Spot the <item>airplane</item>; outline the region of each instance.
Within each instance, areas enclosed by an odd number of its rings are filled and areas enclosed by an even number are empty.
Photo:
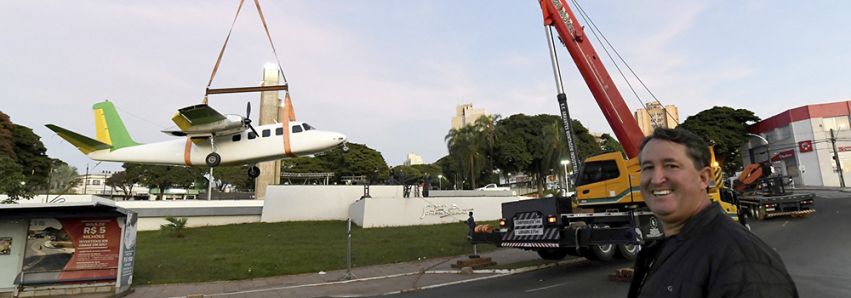
[[[253,178],[260,176],[260,170],[255,164],[259,162],[303,156],[310,156],[342,145],[343,151],[347,151],[346,136],[341,133],[319,130],[306,123],[296,121],[287,97],[287,107],[283,109],[283,122],[252,127],[250,117],[250,102],[248,103],[245,117],[237,115],[223,115],[206,104],[194,105],[180,109],[172,119],[179,129],[175,130],[163,130],[168,135],[183,137],[179,139],[145,144],[138,143],[132,139],[112,103],[107,100],[93,105],[96,130],[96,140],[52,124],[45,125],[93,160],[144,164],[215,167],[221,165],[250,165],[248,175]]]

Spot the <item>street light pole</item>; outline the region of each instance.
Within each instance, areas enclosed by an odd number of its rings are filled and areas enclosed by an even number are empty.
[[[439,181],[439,189],[442,190],[442,180],[443,178],[442,174],[440,174],[438,175]]]

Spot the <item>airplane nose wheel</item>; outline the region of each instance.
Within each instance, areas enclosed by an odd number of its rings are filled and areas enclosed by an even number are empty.
[[[221,162],[221,158],[219,154],[218,154],[214,152],[206,156],[205,161],[206,165],[209,167],[214,167],[218,166]]]
[[[259,177],[260,173],[260,171],[259,167],[255,166],[250,166],[248,170],[248,176],[251,178],[255,178]]]

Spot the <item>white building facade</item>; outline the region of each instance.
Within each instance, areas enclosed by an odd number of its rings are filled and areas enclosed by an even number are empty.
[[[851,186],[851,126],[848,121],[851,116],[851,101],[838,102],[803,106],[785,111],[757,123],[748,128],[749,132],[765,138],[753,137],[741,148],[743,164],[757,162],[770,161],[779,174],[792,177],[796,186],[842,186],[843,182],[847,186]],[[839,163],[833,158],[838,157]]]

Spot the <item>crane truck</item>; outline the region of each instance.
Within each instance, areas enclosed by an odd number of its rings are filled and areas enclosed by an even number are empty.
[[[646,207],[639,189],[639,147],[644,135],[586,34],[565,0],[538,0],[542,11],[558,93],[557,98],[559,105],[570,159],[574,165],[579,165],[566,96],[562,86],[555,46],[551,28],[555,29],[616,136],[624,148],[626,158],[619,152],[611,152],[589,157],[581,163],[575,182],[575,197],[552,197],[503,203],[499,230],[489,233],[474,233],[473,241],[536,251],[542,259],[554,260],[561,259],[570,254],[603,261],[618,257],[634,260],[641,244],[648,240],[664,237],[660,223]],[[729,190],[723,187],[721,170],[710,146],[712,178],[708,192],[710,199],[718,202],[731,217],[738,219],[738,209]]]
[[[788,187],[790,178],[775,174],[769,161],[747,164],[737,178],[730,178],[730,186],[735,189],[734,196],[739,205],[748,216],[760,220],[768,218],[783,216],[805,216],[814,213],[814,194],[803,192],[797,193],[792,189]]]

